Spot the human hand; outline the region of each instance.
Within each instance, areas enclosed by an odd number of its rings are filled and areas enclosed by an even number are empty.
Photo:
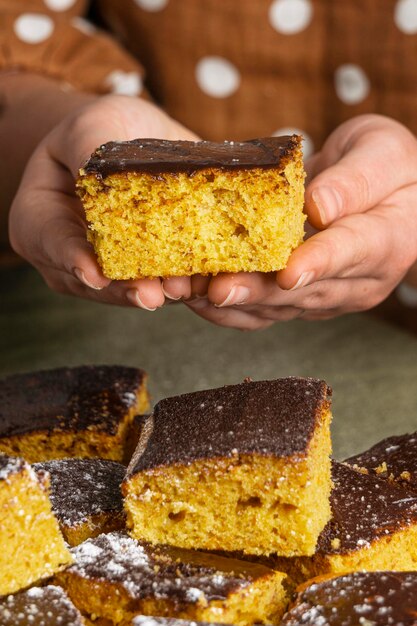
[[[417,212],[415,208],[417,193],[417,140],[405,127],[391,119],[375,115],[367,115],[355,118],[343,124],[332,133],[319,153],[313,156],[306,165],[309,181],[306,189],[305,208],[309,222],[314,228],[314,234],[292,253],[286,269],[276,274],[247,273],[218,275],[208,282],[202,278],[194,279],[193,293],[208,296],[196,299],[188,305],[202,317],[220,325],[250,330],[268,327],[275,321],[283,321],[298,317],[311,320],[331,318],[348,312],[361,311],[374,307],[386,298],[417,259]]]
[[[98,98],[86,105],[78,108],[68,116],[46,136],[30,158],[10,212],[9,224],[10,242],[16,252],[37,268],[50,288],[58,292],[75,295],[103,302],[121,305],[131,305],[153,310],[164,303],[166,293],[172,300],[190,296],[190,279],[185,277],[173,278],[166,281],[148,279],[125,281],[112,281],[105,278],[98,264],[92,247],[87,241],[85,220],[81,203],[75,194],[75,178],[80,167],[98,146],[110,140],[128,140],[139,137],[196,140],[195,136],[152,104],[142,100],[113,95]]]

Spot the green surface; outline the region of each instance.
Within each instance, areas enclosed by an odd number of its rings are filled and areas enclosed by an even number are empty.
[[[264,332],[247,333],[215,327],[200,319],[181,305],[171,306],[153,313],[100,305],[55,294],[49,291],[35,272],[26,268],[1,273],[0,302],[0,374],[60,366],[93,363],[116,363],[144,367],[150,374],[153,399],[193,390],[239,382],[246,376],[258,379],[293,375],[323,377],[334,389],[334,408],[333,436],[335,455],[340,458],[363,449],[385,436],[417,429],[417,339],[392,327],[366,316],[356,315],[321,323],[294,322],[276,325]]]

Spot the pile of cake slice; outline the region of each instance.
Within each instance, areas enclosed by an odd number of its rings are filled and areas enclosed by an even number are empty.
[[[331,459],[331,392],[325,381],[297,378],[255,381],[160,400],[150,415],[145,372],[129,367],[89,366],[10,376],[0,382],[0,626],[80,626],[186,626],[193,622],[244,626],[252,624],[374,626],[417,625],[417,434],[391,438],[342,463]]]

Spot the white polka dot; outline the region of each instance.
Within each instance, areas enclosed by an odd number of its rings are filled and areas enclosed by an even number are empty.
[[[77,0],[44,0],[45,5],[51,10],[59,12],[61,11],[65,11],[69,9],[75,5]]]
[[[394,21],[398,28],[404,33],[409,34],[413,34],[417,33],[417,0],[398,0],[394,12]]]
[[[72,17],[71,24],[72,26],[87,35],[91,35],[96,32],[96,29],[93,24],[81,17],[77,16],[73,18]]]
[[[291,35],[298,33],[306,29],[312,20],[313,12],[313,8],[311,0],[274,0],[269,9],[269,19],[273,28],[280,33]]]
[[[408,285],[405,283],[401,283],[396,290],[396,294],[399,301],[404,305],[411,308],[417,308],[417,289]]]
[[[301,135],[303,138],[302,146],[303,148],[303,156],[305,160],[314,153],[314,145],[312,140],[310,136],[304,131],[298,128],[292,127],[283,127],[274,132],[273,136],[291,135],[294,134]]]
[[[230,96],[238,89],[240,82],[240,75],[238,70],[231,62],[224,58],[216,56],[209,56],[201,59],[198,63],[196,69],[196,79],[199,86],[203,92],[213,97],[220,98],[224,98]]]
[[[52,33],[54,29],[54,22],[49,16],[40,14],[31,13],[27,13],[19,16],[14,23],[14,29],[15,33],[20,40],[26,43],[35,44],[45,41]]]
[[[168,4],[168,0],[135,0],[135,3],[141,8],[147,11],[152,12],[156,12],[161,10],[165,8]]]
[[[336,70],[335,77],[335,87],[337,95],[345,104],[354,105],[359,103],[366,99],[370,90],[370,83],[368,78],[363,70],[359,66],[351,64],[346,64],[341,66]]]
[[[133,96],[139,95],[143,87],[141,76],[136,72],[126,72],[119,70],[115,70],[108,75],[105,81],[111,88],[112,92],[120,95]]]

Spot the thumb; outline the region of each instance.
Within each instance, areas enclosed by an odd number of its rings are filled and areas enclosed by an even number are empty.
[[[345,123],[334,132],[324,146],[315,165],[315,171],[323,170],[311,181],[306,190],[306,211],[310,222],[317,228],[323,228],[344,216],[365,212],[375,206],[399,188],[411,183],[415,176],[417,148],[416,139],[407,129],[395,121],[377,116],[368,116],[361,124],[361,118]]]

